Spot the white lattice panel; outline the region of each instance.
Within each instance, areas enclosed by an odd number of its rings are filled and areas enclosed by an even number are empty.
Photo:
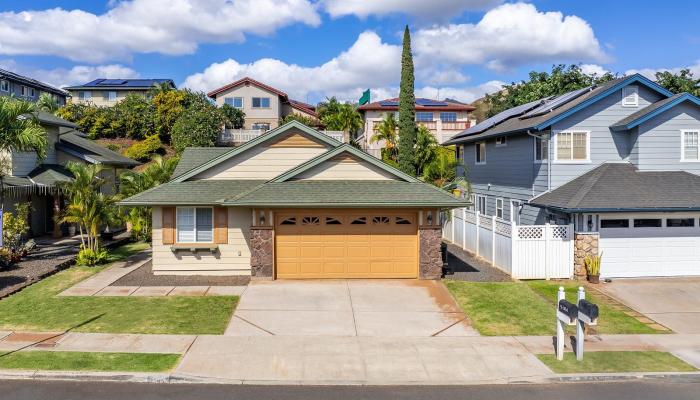
[[[485,216],[479,216],[479,221],[480,219],[479,225],[484,228],[491,230],[492,228],[492,221],[491,217]]]
[[[465,221],[466,221],[470,223],[476,223],[476,213],[469,210],[468,209],[465,213]]]
[[[536,226],[518,226],[517,228],[518,234],[518,238],[526,240],[529,239],[539,240],[544,238],[544,227]]]
[[[497,220],[496,223],[495,229],[496,233],[506,236],[510,237],[511,235],[512,227],[510,223],[503,222]]]
[[[549,236],[553,239],[565,239],[569,238],[569,231],[568,226],[550,226],[551,236]]]

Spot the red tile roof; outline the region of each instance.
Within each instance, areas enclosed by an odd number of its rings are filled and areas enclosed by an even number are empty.
[[[416,111],[472,111],[476,109],[474,106],[450,100],[438,100],[417,98],[416,100],[421,100],[439,103],[445,103],[445,105],[437,106],[429,106],[416,104]],[[398,103],[399,98],[394,98],[390,99],[386,99],[366,104],[358,107],[358,111],[398,111],[398,105],[382,105],[382,103]]]
[[[314,106],[306,103],[291,99],[289,99],[288,104],[293,108],[303,112],[311,115],[317,118],[318,116],[315,110]]]
[[[249,77],[245,77],[243,78],[224,86],[207,93],[207,96],[213,98],[218,94],[222,92],[226,91],[243,84],[251,85],[256,86],[274,93],[282,97],[283,101],[287,101],[288,97],[286,93],[272,87],[264,84],[260,82]]]

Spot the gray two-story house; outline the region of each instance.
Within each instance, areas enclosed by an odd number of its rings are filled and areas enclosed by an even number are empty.
[[[14,96],[20,99],[34,102],[37,101],[41,93],[48,93],[54,96],[60,107],[66,104],[66,99],[69,95],[68,92],[39,81],[4,69],[0,69],[0,96]]]
[[[674,94],[643,76],[636,74],[558,96],[540,100],[504,111],[453,137],[448,143],[457,145],[459,157],[464,161],[466,171],[459,169],[472,184],[472,199],[476,210],[524,225],[551,223],[574,225],[577,232],[596,232],[599,236],[599,248],[603,254],[602,275],[609,277],[700,275],[700,154],[698,146],[700,131],[700,99],[687,93]]]

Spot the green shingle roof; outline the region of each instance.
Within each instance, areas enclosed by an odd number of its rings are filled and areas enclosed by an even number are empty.
[[[202,165],[210,161],[215,158],[220,156],[231,150],[231,147],[191,147],[185,149],[174,171],[171,179],[174,179],[193,169]]]
[[[100,145],[84,136],[84,134],[78,134],[72,132],[60,135],[60,140],[57,144],[57,148],[70,154],[89,162],[126,167],[133,167],[141,164],[136,161]]]
[[[211,205],[222,204],[226,199],[238,196],[264,183],[264,181],[254,180],[201,180],[197,181],[175,182],[166,183],[138,194],[122,201],[120,204],[125,205],[138,206],[161,205]]]

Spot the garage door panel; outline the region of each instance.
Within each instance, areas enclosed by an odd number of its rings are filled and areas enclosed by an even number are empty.
[[[376,220],[369,214],[364,215],[366,224],[349,224],[349,221],[363,220],[361,215],[352,213],[346,214],[342,211],[327,210],[318,214],[319,225],[276,225],[276,269],[278,278],[416,278],[418,273],[418,251],[417,226],[413,224],[405,225],[394,225],[395,218],[392,213],[382,214]],[[306,212],[297,215],[297,221],[315,217],[314,212]],[[401,215],[412,222],[417,220],[415,215],[408,213]],[[324,224],[331,219],[342,223]],[[295,214],[288,211],[287,216]]]

